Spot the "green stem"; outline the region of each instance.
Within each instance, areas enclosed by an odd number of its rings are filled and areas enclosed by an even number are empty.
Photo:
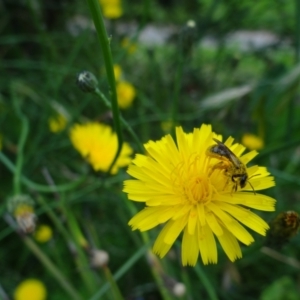
[[[46,28],[44,25],[41,14],[38,13],[42,10],[36,10],[34,6],[35,1],[29,0],[27,0],[27,5],[29,9],[30,15],[30,20],[35,26],[42,41],[40,44],[42,47],[43,53],[47,60],[48,61],[53,60],[51,61],[56,61],[57,55],[57,49],[50,36],[46,30]]]
[[[63,224],[61,221],[49,206],[42,196],[38,196],[40,197],[37,197],[37,200],[45,210],[47,214],[61,234],[62,234],[65,239],[67,243],[73,242],[74,241],[70,238],[70,234],[69,233],[63,225]]]
[[[71,285],[68,281],[62,274],[59,270],[51,261],[40,249],[32,239],[26,236],[22,238],[24,239],[23,240],[26,245],[35,255],[42,263],[48,270],[57,280],[61,286],[71,297],[71,299],[81,300],[82,299],[80,295],[78,293]]]
[[[202,284],[206,290],[209,296],[209,299],[214,300],[218,300],[218,298],[215,292],[215,290],[211,283],[210,282],[202,268],[198,263],[195,267],[195,271],[201,281]]]
[[[113,276],[114,280],[116,281],[122,277],[123,275],[127,274],[129,269],[143,256],[144,256],[148,249],[149,245],[145,245],[139,249],[135,254],[126,261],[123,265]],[[106,282],[89,300],[93,300],[102,299],[101,297],[109,290],[110,286],[110,282]]]
[[[18,143],[17,150],[17,155],[16,164],[13,181],[14,190],[14,194],[16,195],[21,193],[21,177],[22,169],[24,158],[24,153],[23,153],[26,140],[28,136],[29,130],[29,122],[28,120],[22,112],[20,106],[20,101],[21,101],[17,96],[13,86],[12,85],[11,90],[11,91],[13,102],[17,116],[18,116],[21,122],[21,131]]]
[[[178,63],[175,81],[174,94],[172,104],[172,131],[174,134],[176,123],[177,123],[179,106],[179,98],[180,94],[182,77],[183,73],[184,60],[183,53],[182,37],[180,34],[179,39],[179,44],[178,59]]]
[[[70,183],[57,186],[49,186],[38,184],[26,178],[25,176],[21,175],[20,177],[20,181],[27,186],[27,187],[39,192],[51,193],[56,192],[61,192],[71,190],[79,184],[83,182],[85,178],[85,176],[81,177],[80,179],[75,182]],[[0,150],[0,161],[14,174],[18,173],[17,172],[17,168]]]
[[[296,63],[298,63],[300,58],[300,0],[295,0],[295,57]]]
[[[141,153],[145,152],[144,151],[144,149],[139,139],[131,127],[125,119],[120,115],[120,119],[122,124],[125,128],[131,135],[132,137],[135,141],[138,147],[138,151]],[[101,99],[108,108],[111,109],[111,104],[109,101],[101,91],[97,88],[95,91],[95,94],[101,98]]]
[[[185,268],[182,268],[180,273],[181,277],[181,279],[186,288],[186,295],[192,295],[193,291],[192,283],[188,276],[187,271],[189,269]]]
[[[124,299],[117,285],[115,280],[112,275],[110,270],[107,266],[103,268],[104,273],[108,283],[110,284],[113,295],[113,299],[118,300],[122,300]]]
[[[108,80],[109,85],[111,94],[111,102],[114,124],[115,130],[117,134],[118,138],[118,148],[113,161],[107,173],[111,173],[110,172],[113,166],[117,160],[119,155],[120,155],[123,143],[123,137],[121,125],[120,118],[118,103],[117,98],[115,78],[114,74],[112,58],[110,47],[110,39],[108,38],[106,30],[104,24],[99,2],[99,0],[87,0],[97,33],[100,43],[103,54]]]
[[[162,268],[160,263],[156,256],[148,249],[147,254],[146,252],[147,260],[148,261],[151,271],[151,272],[155,280],[163,300],[171,300],[171,298],[168,291],[164,285],[162,278],[161,273]],[[136,208],[130,200],[129,202],[126,198],[125,203],[126,203],[128,208],[132,215],[135,215],[137,212]],[[147,232],[140,232],[144,245],[149,245],[150,238]]]
[[[278,155],[278,152],[283,151],[285,150],[299,145],[300,141],[300,138],[296,138],[296,139],[286,142],[283,145],[282,143],[274,146],[272,148],[272,146],[268,148],[267,149],[262,151],[257,158],[258,160],[263,159],[261,158],[271,155],[269,154],[277,153]]]
[[[67,207],[63,207],[65,216],[66,216],[68,224],[74,240],[78,257],[76,257],[76,262],[79,269],[79,272],[86,286],[91,294],[95,292],[97,288],[96,287],[96,283],[92,271],[89,267],[89,263],[84,252],[81,247],[83,247],[87,249],[88,245],[85,239],[82,234],[78,224],[77,221],[74,216]]]
[[[296,97],[293,92],[290,97],[287,109],[286,134],[286,138],[290,140],[291,137],[293,122],[295,118],[295,109],[296,101],[297,101]],[[300,0],[295,0],[295,52],[295,61],[296,65],[299,61],[300,39]]]
[[[172,300],[172,298],[163,281],[162,274],[163,276],[163,270],[161,266],[160,262],[157,257],[150,251],[152,250],[148,250],[147,254],[147,260],[151,268],[151,272],[153,276],[154,277],[159,290],[161,296],[163,300]]]

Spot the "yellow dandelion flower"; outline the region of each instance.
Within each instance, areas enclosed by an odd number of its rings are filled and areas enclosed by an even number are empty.
[[[47,291],[45,285],[40,281],[36,279],[27,279],[20,283],[16,288],[14,292],[14,300],[45,300],[47,295]]]
[[[34,235],[35,240],[41,243],[45,243],[49,241],[52,237],[53,236],[53,232],[51,227],[47,225],[40,225],[35,232]]]
[[[118,104],[121,109],[125,109],[131,106],[132,103],[136,95],[136,91],[134,87],[131,83],[124,81],[117,83],[116,90],[117,90]]]
[[[195,266],[200,255],[204,264],[217,263],[216,238],[231,262],[243,256],[238,241],[246,245],[251,244],[254,240],[251,234],[243,227],[245,226],[264,236],[269,228],[268,224],[251,210],[274,211],[275,202],[273,198],[257,193],[257,191],[269,188],[275,185],[273,178],[265,167],[255,166],[245,167],[248,175],[248,180],[242,189],[239,185],[235,191],[235,184],[225,171],[220,168],[212,168],[221,160],[207,155],[207,149],[215,144],[214,137],[221,141],[222,137],[213,133],[210,125],[203,125],[199,128],[195,128],[193,133],[184,133],[181,127],[176,127],[176,144],[170,134],[157,141],[150,141],[144,145],[148,155],[136,155],[128,169],[128,174],[135,178],[124,182],[124,192],[128,193],[128,198],[134,201],[146,203],[146,207],[132,218],[129,223],[133,230],[147,231],[161,224],[165,224],[154,244],[153,251],[161,257],[165,256],[179,235],[183,230],[182,247],[182,264]],[[245,149],[241,144],[233,143],[233,138],[229,137],[224,143],[245,166],[258,154],[255,150],[243,155],[242,154]]]
[[[117,151],[118,142],[116,133],[113,132],[110,126],[94,122],[83,124],[77,124],[72,127],[70,133],[70,138],[74,147],[92,166],[95,171],[100,171],[107,172],[114,158]],[[119,157],[111,170],[111,174],[116,174],[119,168],[127,166],[131,161],[130,155],[134,152],[128,143],[124,143]]]
[[[115,19],[120,18],[123,14],[123,10],[121,4],[117,3],[107,3],[102,5],[102,10],[104,17],[108,18],[109,19]]]
[[[137,44],[132,42],[131,41],[130,39],[126,37],[122,40],[121,45],[124,49],[126,49],[129,54],[134,54],[132,53],[136,52],[137,48]]]
[[[64,130],[67,124],[67,119],[63,114],[59,114],[53,117],[50,117],[48,121],[49,128],[51,132],[56,133]]]
[[[264,143],[263,139],[255,135],[250,133],[247,133],[242,136],[242,144],[248,148],[248,149],[253,150],[259,150],[263,148],[264,147]]]
[[[114,64],[113,68],[114,72],[115,80],[118,81],[121,79],[122,71],[122,69],[120,65],[116,64]]]

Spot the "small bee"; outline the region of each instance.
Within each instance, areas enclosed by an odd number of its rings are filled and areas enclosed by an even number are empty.
[[[247,172],[246,167],[236,156],[229,148],[217,139],[213,138],[213,139],[217,144],[209,147],[206,152],[208,156],[222,160],[212,167],[212,173],[216,169],[224,169],[224,174],[234,183],[233,190],[237,192],[238,185],[240,188],[244,188],[248,182],[252,188],[255,195],[255,190],[251,184],[248,180],[248,176]],[[225,186],[229,183],[227,182]]]

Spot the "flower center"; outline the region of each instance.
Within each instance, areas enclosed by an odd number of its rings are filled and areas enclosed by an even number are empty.
[[[175,168],[171,175],[171,179],[173,183],[174,191],[182,196],[183,201],[188,202],[193,205],[200,203],[206,203],[211,201],[215,187],[212,184],[208,175],[207,167],[205,166],[204,161],[201,161],[197,155],[192,154],[187,161],[180,162]]]

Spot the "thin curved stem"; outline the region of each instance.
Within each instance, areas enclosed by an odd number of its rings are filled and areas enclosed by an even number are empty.
[[[27,187],[39,192],[51,193],[56,192],[62,192],[74,189],[77,185],[83,182],[85,178],[85,175],[80,178],[75,182],[73,182],[66,184],[54,186],[48,186],[39,184],[32,181],[22,175],[20,175],[20,181],[27,186]],[[7,168],[9,170],[14,174],[16,173],[16,167],[0,150],[0,160]]]
[[[14,107],[17,114],[21,122],[21,131],[18,143],[17,152],[16,166],[14,172],[13,184],[14,188],[14,194],[16,195],[21,193],[21,178],[22,168],[24,160],[24,154],[23,152],[26,141],[28,136],[29,130],[29,122],[25,115],[22,113],[20,100],[17,96],[15,91],[14,90],[14,86],[12,86],[11,89],[11,93]]]
[[[125,128],[131,135],[132,137],[135,141],[138,147],[138,151],[141,153],[145,152],[144,151],[144,149],[139,139],[131,127],[125,119],[120,115],[120,119],[122,124]],[[97,88],[95,91],[95,94],[101,98],[101,99],[108,108],[111,109],[111,104],[109,101],[101,91]]]
[[[94,23],[99,40],[103,55],[105,64],[108,81],[110,89],[111,97],[111,105],[115,130],[117,134],[118,138],[118,148],[113,161],[112,162],[107,173],[109,173],[120,155],[123,143],[123,137],[118,104],[117,97],[115,78],[113,68],[113,64],[111,52],[110,47],[110,38],[108,38],[106,30],[104,24],[99,2],[98,0],[87,0]]]

